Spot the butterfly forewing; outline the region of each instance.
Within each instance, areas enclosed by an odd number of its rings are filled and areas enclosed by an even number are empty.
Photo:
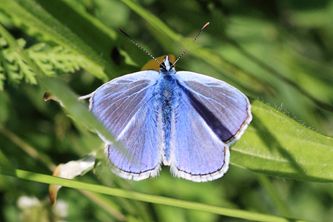
[[[207,124],[223,142],[229,144],[239,139],[241,135],[247,127],[252,118],[249,101],[245,95],[235,88],[224,82],[211,77],[191,72],[183,71],[175,73],[180,86],[187,96],[191,104],[197,113],[204,119]]]
[[[116,78],[98,88],[93,94],[90,100],[90,109],[105,126],[114,136],[118,136],[120,133],[126,126],[140,108],[151,98],[152,94],[150,94],[152,86],[156,83],[159,75],[158,72],[152,71],[143,71]]]

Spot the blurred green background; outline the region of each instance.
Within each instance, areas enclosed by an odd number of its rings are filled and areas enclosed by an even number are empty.
[[[138,0],[134,2],[161,20],[160,30],[153,27],[148,18],[144,18],[131,9],[129,1],[107,0],[81,0],[65,1],[33,0],[21,1],[15,1],[29,10],[29,4],[38,5],[77,34],[84,33],[83,40],[90,43],[107,64],[105,70],[108,79],[138,70],[150,59],[116,30],[121,27],[154,55],[158,56],[170,53],[178,55],[184,47],[193,50],[177,64],[177,70],[188,70],[211,75],[231,83],[246,93],[250,98],[263,101],[294,118],[306,126],[326,135],[333,135],[333,0],[302,1],[272,0],[250,0],[246,1],[228,0],[186,0],[182,1]],[[208,204],[257,212],[316,221],[333,221],[333,193],[332,184],[301,181],[277,177],[269,177],[231,165],[230,170],[222,179],[206,183],[195,183],[175,178],[170,175],[168,168],[164,167],[159,177],[140,182],[125,181],[114,176],[104,164],[99,164],[96,169],[79,179],[83,181]],[[50,174],[50,163],[58,164],[81,158],[93,150],[101,150],[103,145],[96,135],[91,133],[78,122],[71,119],[57,102],[43,102],[44,89],[35,84],[33,74],[20,69],[6,75],[1,72],[6,63],[0,63],[0,85],[4,88],[0,92],[0,161],[8,161],[17,168],[28,169],[35,172]],[[48,201],[48,189],[46,185],[0,176],[0,221],[240,221],[235,218],[111,197],[77,191],[72,189],[61,189],[57,206],[52,209]],[[11,4],[6,0],[0,0],[0,22],[12,36],[25,41],[25,47],[30,49],[29,54],[39,58],[49,76],[58,76],[77,94],[82,95],[90,93],[103,83],[103,78],[96,78],[97,74],[91,75],[94,68],[85,67],[80,56],[66,50],[67,46],[55,41],[50,32],[60,32],[56,26],[41,31],[37,21],[30,20],[20,11],[11,11]],[[211,23],[194,45],[190,40],[207,20]],[[0,41],[2,56],[6,55],[7,44]],[[104,34],[95,39],[98,30],[102,30]],[[76,12],[87,20],[77,20]],[[96,29],[87,29],[87,23]]]

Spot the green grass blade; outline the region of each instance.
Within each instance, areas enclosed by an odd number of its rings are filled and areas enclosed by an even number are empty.
[[[51,176],[18,169],[12,170],[4,169],[0,167],[0,174],[11,176],[26,180],[31,181],[49,184],[57,184],[62,186],[67,187],[100,193],[113,196],[146,202],[155,204],[159,204],[182,208],[192,210],[197,210],[220,215],[242,219],[258,221],[283,222],[290,221],[290,219],[272,215],[264,214],[241,210],[225,208],[221,207],[198,203],[165,197],[146,194],[114,188],[82,182],[55,177]]]
[[[292,214],[288,206],[288,203],[282,199],[280,194],[276,188],[267,176],[263,175],[258,175],[258,180],[262,187],[264,188],[265,192],[271,200],[271,201],[274,205],[277,211],[280,214],[286,217],[290,217],[293,215]]]
[[[87,105],[85,105],[81,102],[79,102],[78,97],[64,82],[59,79],[42,76],[39,76],[39,80],[41,85],[45,90],[49,92],[54,96],[55,96],[65,109],[73,120],[80,124],[84,125],[89,129],[93,130],[100,133],[105,138],[110,141],[114,141],[114,138],[110,134],[105,128],[101,122],[97,120],[95,116],[89,111]]]

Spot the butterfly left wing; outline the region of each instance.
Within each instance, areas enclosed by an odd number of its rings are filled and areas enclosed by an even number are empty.
[[[98,88],[91,96],[90,101],[90,109],[93,113],[103,124],[116,139],[120,146],[116,147],[116,145],[102,137],[105,143],[107,156],[112,164],[112,170],[118,175],[124,178],[136,180],[141,180],[158,174],[160,168],[162,139],[159,128],[161,123],[159,119],[159,114],[155,109],[154,96],[155,84],[159,76],[158,72],[152,71],[142,71],[116,78]]]

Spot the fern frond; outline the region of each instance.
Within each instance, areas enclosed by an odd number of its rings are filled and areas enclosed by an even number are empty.
[[[72,51],[61,46],[51,46],[44,43],[40,43],[30,47],[27,51],[29,56],[39,67],[46,75],[52,76],[65,73],[73,73],[79,70],[83,62],[82,57],[72,52]]]
[[[44,43],[38,43],[28,48],[24,48],[26,44],[22,38],[17,40],[18,45],[22,50],[26,51],[28,55],[36,64],[43,72],[44,74],[49,76],[53,76],[65,73],[73,73],[79,70],[84,62],[81,56],[64,47],[55,45],[51,45]],[[25,61],[21,57],[18,52],[17,49],[13,49],[9,47],[4,38],[0,38],[0,90],[4,89],[3,88],[4,82],[6,79],[10,82],[16,84],[24,80],[26,83],[37,84],[36,75]]]
[[[2,44],[0,46],[1,47],[0,56],[0,63],[3,74],[3,78],[1,81],[3,86],[3,80],[6,78],[10,81],[14,83],[19,83],[20,81],[24,79],[26,83],[36,84],[36,80],[35,75],[32,71],[28,64],[23,60],[22,60],[20,55],[18,53],[17,49],[13,49],[9,47],[4,39],[1,40]],[[22,39],[18,39],[20,40],[17,40],[19,47],[23,49],[25,45],[25,41]]]

